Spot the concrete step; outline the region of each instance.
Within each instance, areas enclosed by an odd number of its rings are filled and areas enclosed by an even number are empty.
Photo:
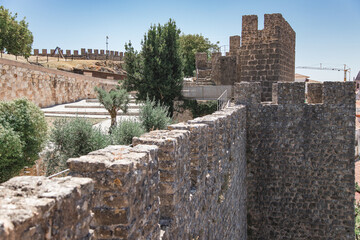
[[[87,115],[71,114],[67,114],[51,113],[44,113],[45,117],[50,117],[67,118],[73,118],[77,117],[82,118],[89,118],[106,119],[110,119],[110,115]]]
[[[84,115],[109,115],[109,114],[106,110],[104,111],[90,111],[83,110],[71,111],[61,110],[63,111],[51,110],[46,110],[48,111],[43,111],[45,115],[46,114],[67,114]],[[126,113],[121,112],[123,111],[119,111],[118,113],[119,117],[121,115],[138,116],[140,112],[136,111],[129,111]]]
[[[82,118],[88,118],[105,119],[110,119],[110,115],[90,115],[72,114],[67,114],[49,113],[44,113],[45,117],[50,117],[67,118],[73,118],[77,117]],[[138,116],[119,115],[118,115],[117,118],[118,120],[127,119],[138,119]]]
[[[97,99],[86,99],[86,102],[91,103],[99,103],[99,100]],[[130,103],[136,103],[136,99],[134,98],[130,98],[129,104]]]
[[[46,108],[42,108],[42,110],[46,116],[61,117],[61,116],[66,117],[77,116],[81,117],[96,118],[111,118],[108,112],[102,105],[97,102],[93,101],[94,102],[89,102],[85,100],[82,100],[77,102],[65,104],[57,105],[52,107]],[[136,117],[140,115],[139,114],[140,106],[133,103],[129,103],[128,113],[123,113],[120,109],[118,112],[118,116],[128,116],[128,117],[132,116]]]
[[[94,108],[101,109],[105,109],[104,106],[100,105],[96,106],[80,105],[66,105],[63,107],[68,108],[90,108],[88,109]],[[129,104],[128,107],[130,109],[140,109],[141,106],[139,105],[133,105]]]

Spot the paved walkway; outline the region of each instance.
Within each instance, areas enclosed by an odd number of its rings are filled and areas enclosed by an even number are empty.
[[[73,117],[94,118],[103,119],[105,120],[95,125],[93,127],[101,127],[102,131],[107,132],[110,126],[111,122],[110,116],[107,110],[99,103],[97,99],[88,99],[72,103],[62,104],[47,108],[42,108],[43,113],[47,117]],[[133,120],[138,120],[139,112],[141,104],[137,104],[134,98],[131,98],[129,105],[128,112],[124,114],[121,110],[118,112],[117,121],[119,122],[130,119]]]

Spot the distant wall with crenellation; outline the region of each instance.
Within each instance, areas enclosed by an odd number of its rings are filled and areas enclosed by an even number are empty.
[[[50,49],[49,51],[46,49],[42,49],[41,51],[38,49],[33,49],[33,56],[41,56],[64,57],[68,59],[79,59],[100,60],[105,60],[122,61],[124,56],[124,52],[104,50],[103,49],[99,51],[99,49],[89,49],[81,48],[80,52],[80,54],[78,50],[72,50],[74,51],[68,50],[63,50],[55,51],[55,49]],[[59,51],[61,52],[60,56],[59,55]]]

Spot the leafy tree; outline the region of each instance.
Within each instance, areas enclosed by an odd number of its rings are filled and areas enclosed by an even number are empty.
[[[128,105],[130,100],[128,92],[124,89],[120,87],[114,90],[114,89],[110,90],[110,92],[105,91],[104,89],[95,87],[99,101],[105,108],[109,113],[111,117],[111,125],[109,131],[110,134],[112,129],[112,128],[116,126],[117,122],[116,121],[117,113],[120,109],[125,113],[126,113],[128,109]]]
[[[183,58],[184,66],[184,75],[187,76],[193,76],[194,70],[196,69],[195,62],[195,54],[198,52],[205,52],[209,55],[207,56],[210,57],[211,53],[215,51],[219,51],[219,45],[218,47],[219,42],[218,42],[214,44],[209,41],[209,39],[204,37],[204,36],[197,34],[183,34],[180,36],[180,40],[181,54]]]
[[[142,52],[138,57],[137,54],[133,49],[130,43],[127,45],[125,61],[127,70],[130,70],[128,80],[127,86],[132,86],[137,92],[137,100],[146,100],[147,96],[168,106],[171,113],[173,110],[173,100],[177,97],[181,96],[182,82],[183,78],[182,69],[182,61],[180,53],[179,37],[180,31],[176,26],[176,23],[170,19],[165,25],[151,26],[144,38],[142,42]]]
[[[132,91],[137,90],[136,85],[142,81],[142,76],[143,76],[142,72],[143,68],[142,63],[142,59],[141,54],[134,50],[131,41],[127,44],[125,44],[125,51],[126,49],[125,56],[125,70],[127,74],[127,78],[125,79],[123,87],[127,89],[127,91]]]
[[[27,163],[23,157],[23,144],[20,139],[20,137],[13,129],[8,126],[3,126],[5,125],[0,124],[0,179],[0,183],[6,181],[17,174]]]
[[[18,55],[22,55],[27,58],[30,56],[31,48],[33,41],[33,36],[31,32],[28,28],[28,24],[24,19],[20,21],[16,20],[17,16],[16,12],[14,15],[2,6],[0,6],[0,51],[5,51],[11,54]]]
[[[34,161],[38,159],[38,154],[42,149],[44,143],[47,137],[47,124],[43,112],[33,103],[25,99],[18,99],[13,101],[0,103],[0,124],[7,125],[15,131],[19,135],[21,140],[23,144],[23,156],[26,162],[30,165],[34,163]]]
[[[31,166],[38,158],[38,154],[42,149],[44,143],[47,137],[47,125],[43,113],[36,105],[25,99],[19,99],[14,101],[0,103],[0,182],[5,181],[19,173],[20,170],[25,166]]]

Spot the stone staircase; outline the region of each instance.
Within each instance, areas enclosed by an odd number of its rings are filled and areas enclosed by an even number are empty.
[[[88,99],[82,100],[77,102],[65,104],[58,105],[51,107],[42,109],[46,117],[75,117],[96,118],[102,118],[106,119],[111,117],[108,112],[104,107],[104,106],[99,103],[98,99]],[[118,116],[129,116],[138,117],[141,104],[137,103],[135,98],[132,95],[128,106],[128,110],[126,114],[119,109]]]

